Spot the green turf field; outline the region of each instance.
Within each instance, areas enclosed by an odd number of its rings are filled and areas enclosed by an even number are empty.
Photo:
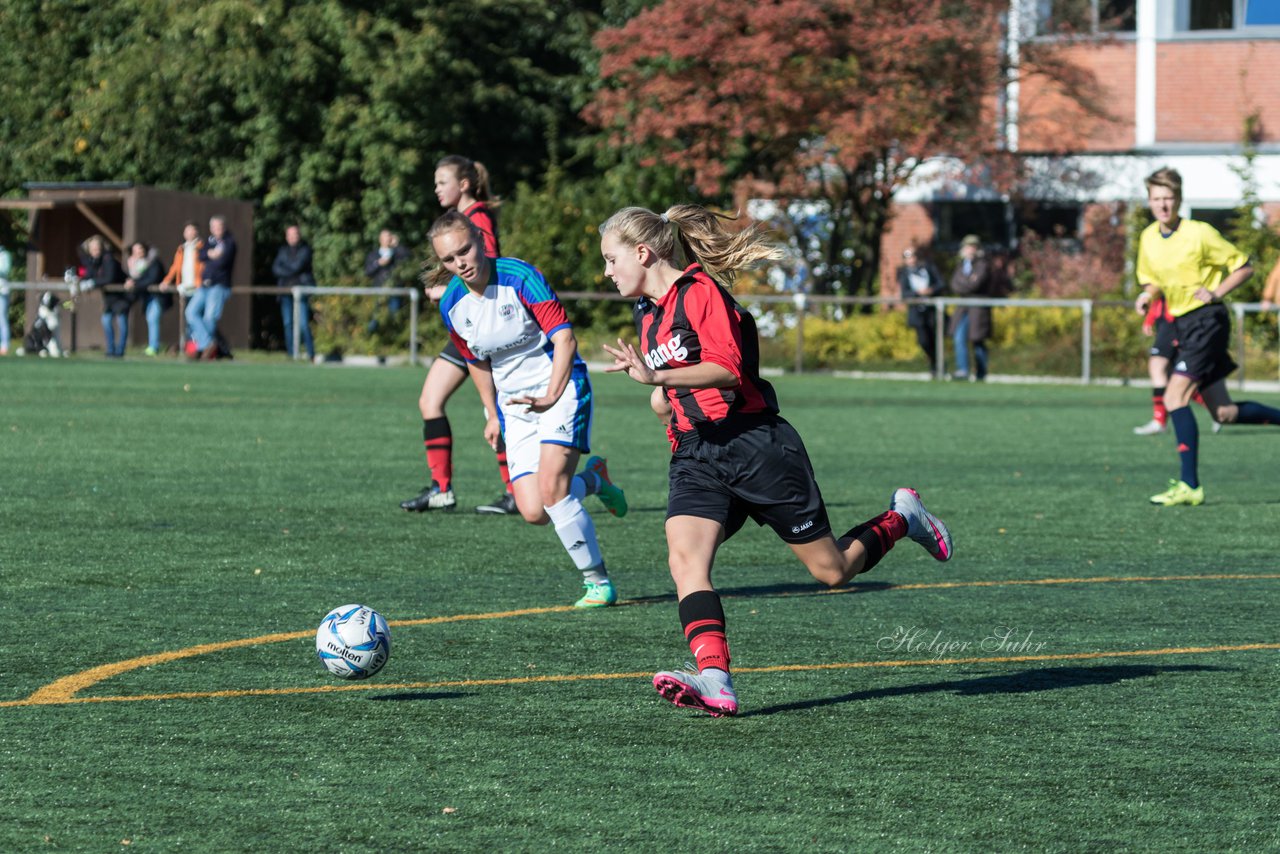
[[[955,531],[956,559],[943,566],[906,540],[847,592],[822,591],[771,533],[751,527],[722,549],[718,565],[743,715],[715,720],[669,706],[651,690],[650,673],[686,661],[662,543],[667,448],[643,387],[598,373],[595,443],[633,506],[623,521],[588,500],[625,607],[574,613],[577,579],[552,531],[468,511],[500,490],[471,388],[452,402],[459,512],[408,516],[396,506],[424,484],[417,369],[117,362],[91,359],[0,361],[3,649],[0,659],[0,850],[298,851],[665,850],[890,851],[1276,850],[1280,809],[1280,562],[1280,430],[1241,426],[1201,438],[1204,507],[1157,509],[1145,501],[1177,473],[1171,438],[1131,435],[1149,415],[1143,390],[777,379],[784,412],[805,435],[837,531],[882,511],[894,487],[912,484]],[[326,675],[314,657],[312,633],[326,610],[359,600],[392,620],[392,660],[373,681],[349,684]]]

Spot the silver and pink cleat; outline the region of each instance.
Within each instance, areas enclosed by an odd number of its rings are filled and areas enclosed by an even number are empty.
[[[952,557],[953,549],[952,536],[944,523],[925,508],[918,493],[913,488],[898,488],[891,498],[890,509],[902,515],[908,524],[907,536],[922,546],[938,561],[947,561]]]
[[[723,671],[711,670],[704,674],[680,671],[665,671],[657,673],[653,679],[654,687],[662,697],[679,707],[701,710],[712,716],[735,716],[738,712],[737,698],[728,674],[721,678],[709,674]]]

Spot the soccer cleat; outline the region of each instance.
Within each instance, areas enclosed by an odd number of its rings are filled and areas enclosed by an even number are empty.
[[[1198,506],[1204,503],[1204,492],[1203,487],[1192,488],[1183,481],[1179,480],[1170,480],[1170,488],[1164,492],[1151,497],[1149,502],[1163,506],[1172,506],[1179,505]]]
[[[504,493],[501,498],[490,504],[478,505],[474,510],[480,514],[507,515],[515,515],[519,513],[513,493]]]
[[[1153,418],[1145,424],[1137,427],[1133,428],[1133,433],[1137,435],[1154,435],[1164,433],[1167,429],[1167,425]]]
[[[617,603],[617,592],[611,581],[607,579],[601,583],[584,582],[585,594],[573,604],[576,608],[596,608],[607,607]]]
[[[714,717],[733,716],[738,713],[738,703],[731,681],[720,679],[712,676],[682,671],[663,671],[656,674],[653,679],[654,687],[663,698],[679,707],[701,710]]]
[[[597,496],[609,513],[618,518],[624,517],[627,513],[628,507],[624,492],[609,480],[606,460],[598,456],[592,456],[586,462],[585,469],[593,472],[598,475],[601,481],[600,491]]]
[[[153,357],[158,355],[158,349],[153,347],[148,346],[144,351],[145,356]]]
[[[452,489],[442,490],[433,480],[430,485],[424,488],[421,493],[413,498],[400,502],[401,508],[409,512],[422,512],[439,509],[446,510],[453,510],[456,506],[456,499]]]
[[[891,498],[890,510],[901,514],[908,524],[907,536],[921,545],[938,561],[947,561],[952,557],[953,551],[952,537],[947,527],[942,521],[925,509],[916,490],[909,488],[898,488]]]
[[[1213,421],[1212,426],[1212,433],[1216,434],[1221,432],[1223,428],[1223,423],[1219,421]]]

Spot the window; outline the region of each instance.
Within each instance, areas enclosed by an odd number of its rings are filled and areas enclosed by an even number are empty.
[[[1136,0],[1036,0],[1036,33],[1042,36],[1092,35],[1100,33],[1117,33],[1134,32],[1136,28]]]
[[[1186,29],[1191,31],[1206,30],[1231,30],[1234,25],[1234,0],[1188,0],[1187,7],[1188,17]]]
[[[1260,37],[1269,38],[1280,34],[1280,0],[1176,0],[1175,15],[1175,31],[1196,36],[1213,35]]]
[[[986,245],[1002,245],[1007,243],[1009,238],[1005,202],[938,202],[932,206],[936,224],[935,241],[938,248],[948,250],[957,248],[965,235],[977,234]]]
[[[1019,205],[1017,212],[1018,234],[1030,232],[1040,237],[1061,240],[1079,240],[1083,208],[1080,204],[1027,201]]]
[[[1237,217],[1238,212],[1234,209],[1192,208],[1190,212],[1190,218],[1196,220],[1204,222],[1212,226],[1221,233],[1225,233],[1231,229]]]
[[[1245,0],[1244,23],[1247,26],[1280,26],[1280,3],[1275,0]]]

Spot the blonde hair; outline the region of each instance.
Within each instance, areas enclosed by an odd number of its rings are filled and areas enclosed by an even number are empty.
[[[1144,180],[1149,195],[1153,187],[1160,187],[1171,190],[1178,201],[1182,200],[1182,177],[1177,170],[1165,166],[1153,173]]]
[[[419,280],[428,288],[447,284],[453,276],[440,262],[434,251],[434,238],[450,231],[459,230],[469,231],[472,237],[482,248],[483,255],[484,235],[471,219],[459,211],[455,209],[446,212],[434,221],[427,233],[427,239],[432,248],[433,261],[429,261],[424,266]]]
[[[688,261],[697,261],[711,277],[727,286],[732,284],[739,271],[768,260],[780,260],[784,255],[782,248],[768,240],[756,224],[735,233],[728,230],[723,223],[733,221],[735,217],[714,212],[697,205],[673,205],[660,215],[640,206],[620,209],[599,227],[601,236],[611,233],[626,245],[635,246],[642,243],[650,247],[658,256],[678,267],[684,267]]]

